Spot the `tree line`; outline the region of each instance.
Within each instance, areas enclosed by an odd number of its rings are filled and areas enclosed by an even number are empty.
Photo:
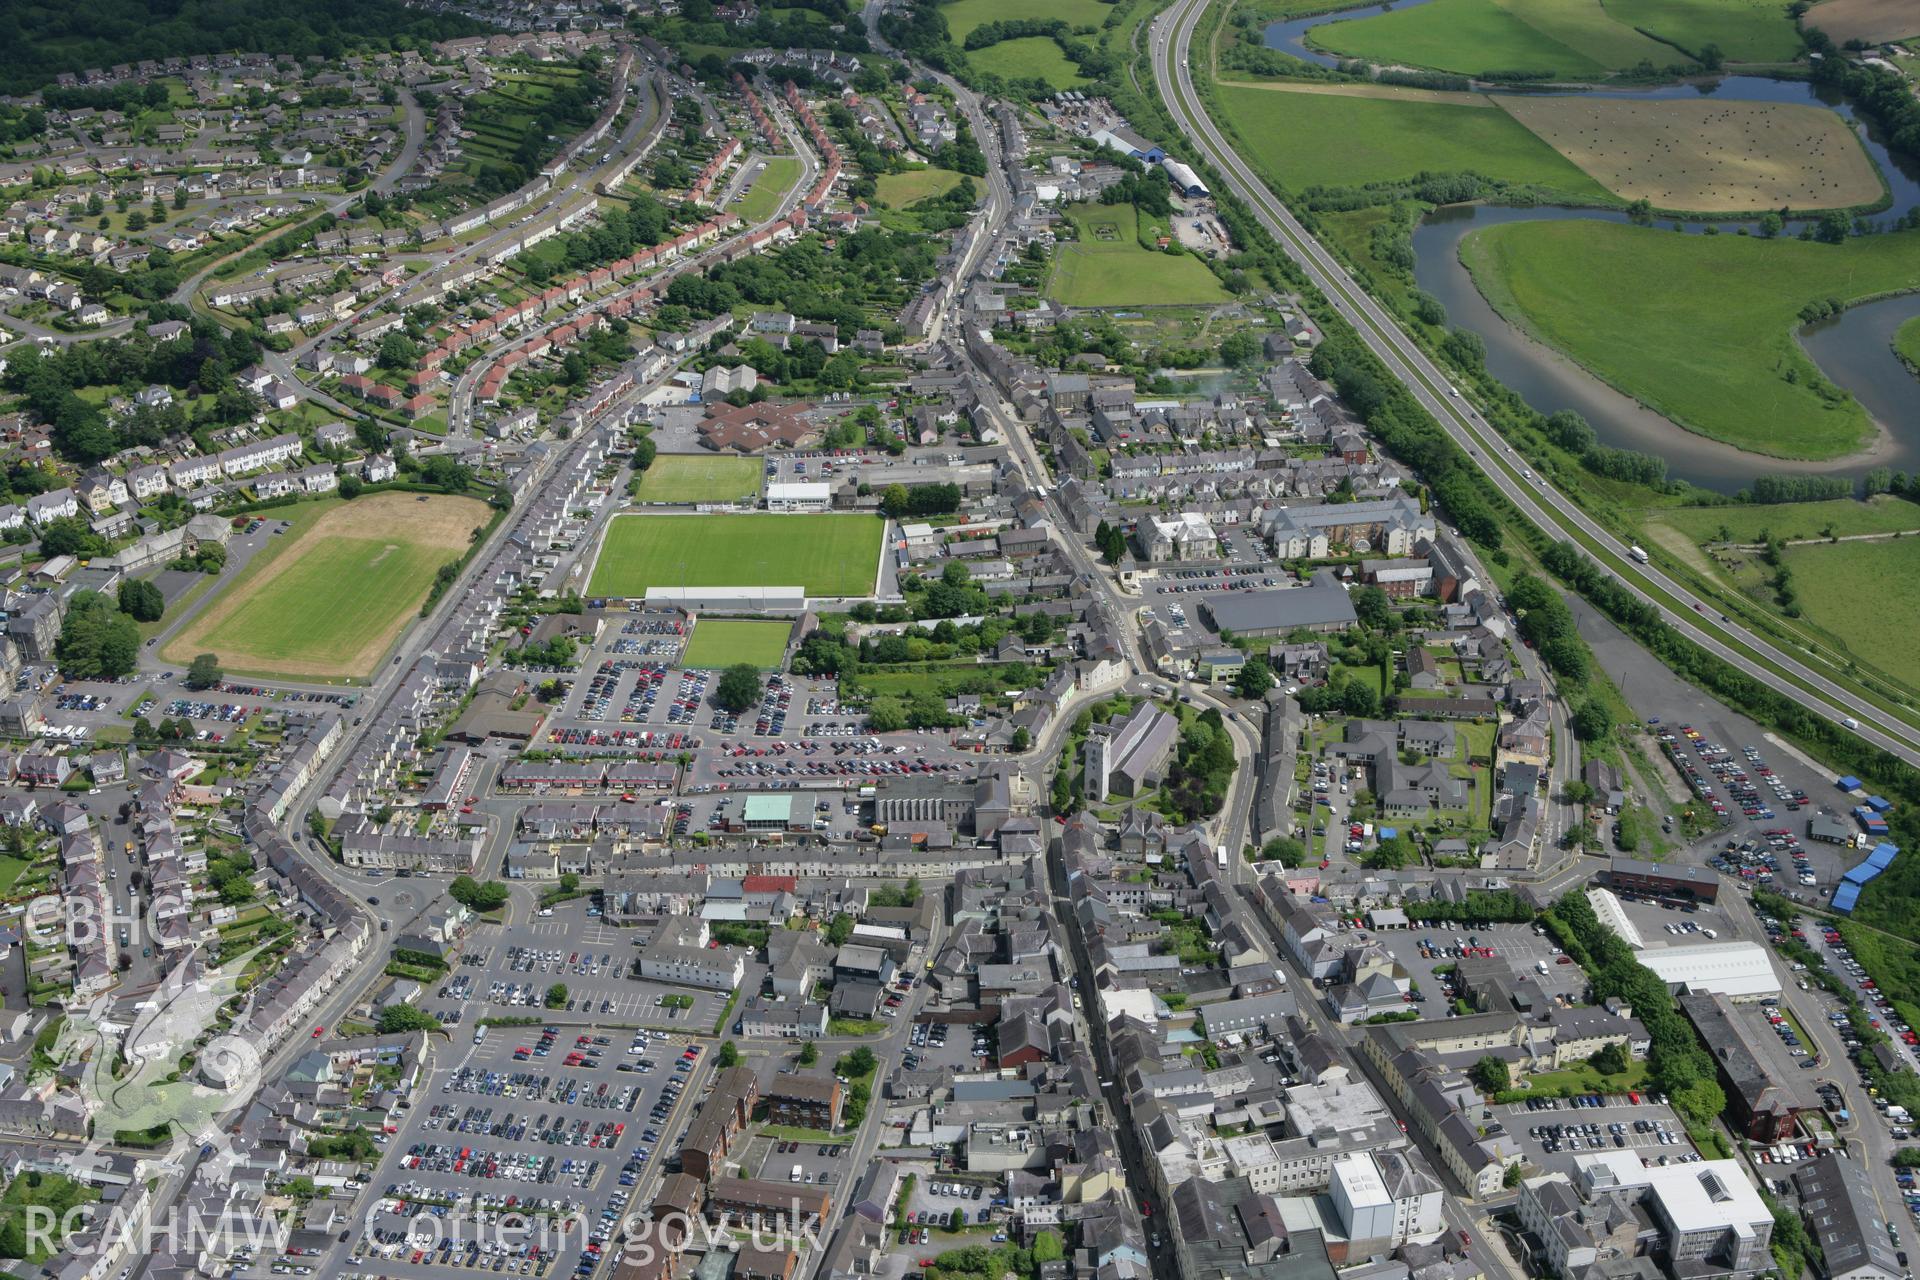
[[[1008,78],[980,68],[967,57],[967,51],[983,49],[1000,40],[1037,35],[1051,36],[1065,54],[1088,79],[1103,80],[1117,72],[1117,61],[1097,45],[1074,38],[1066,24],[1057,19],[1013,19],[987,24],[1000,32],[996,39],[975,44],[972,33],[964,47],[955,41],[937,2],[923,1],[885,12],[878,26],[888,44],[986,94],[1012,98],[1041,99],[1052,97],[1056,89],[1044,77]]]
[[[0,93],[26,93],[50,83],[59,72],[132,62],[235,51],[337,59],[354,50],[424,49],[439,40],[490,32],[488,25],[453,13],[428,13],[395,0],[304,0],[301,4],[263,7],[248,0],[181,0],[158,6],[143,0],[95,0],[79,5],[57,0],[16,0],[0,9]]]
[[[1752,485],[1739,496],[1752,503],[1764,505],[1809,502],[1851,497],[1855,491],[1852,479],[1841,476],[1792,474],[1786,475],[1766,475],[1756,478]]]
[[[1055,18],[1026,18],[987,22],[969,32],[961,47],[968,51],[977,51],[1006,40],[1036,37],[1052,38],[1067,33],[1070,29],[1065,21]]]
[[[1889,150],[1910,160],[1920,160],[1920,104],[1903,76],[1892,70],[1858,63],[1837,55],[1830,37],[1816,28],[1801,32],[1809,47],[1826,55],[1813,64],[1812,81],[1818,88],[1837,89],[1850,98],[1856,110],[1870,119],[1878,128]]]
[[[922,518],[953,513],[959,510],[963,495],[959,486],[950,482],[908,485],[896,484],[888,486],[881,494],[881,511],[892,518],[913,517]]]

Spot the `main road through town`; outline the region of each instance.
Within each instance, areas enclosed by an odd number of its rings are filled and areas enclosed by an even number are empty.
[[[949,348],[977,374],[982,406],[996,425],[1028,489],[1042,498],[1051,518],[1056,548],[1095,595],[1095,604],[1120,645],[1133,677],[1124,688],[1135,695],[1148,692],[1152,682],[1140,678],[1156,669],[1142,647],[1134,612],[1143,601],[1128,596],[1075,532],[1028,429],[1015,410],[1000,397],[962,339],[948,342]],[[986,197],[980,213],[968,229],[947,301],[930,327],[926,346],[932,348],[949,327],[958,335],[964,322],[968,284],[992,260],[1013,203],[1010,169],[1024,158],[1005,154],[1001,131],[995,127],[980,96],[942,72],[920,67],[950,91],[987,160]],[[1231,707],[1196,685],[1188,698],[1220,710],[1237,760],[1226,801],[1214,819],[1216,841],[1229,849],[1228,879],[1235,882],[1252,875],[1239,853],[1248,833],[1257,775],[1258,733],[1252,722],[1234,713]],[[1050,760],[1064,742],[1073,717],[1061,715],[1035,759]],[[886,48],[877,26],[882,0],[867,0],[863,17],[875,48]],[[1058,767],[1071,769],[1071,761],[1062,761]]]
[[[1208,114],[1191,76],[1190,51],[1193,33],[1210,0],[1177,0],[1152,22],[1152,72],[1161,97],[1187,138],[1374,352],[1522,514],[1549,533],[1580,545],[1637,597],[1657,607],[1667,625],[1745,673],[1769,685],[1789,684],[1802,704],[1910,763],[1920,764],[1920,730],[1815,671],[1769,641],[1724,618],[1715,607],[1657,569],[1634,561],[1626,544],[1598,524],[1542,478],[1525,475],[1495,431],[1405,333],[1391,314],[1372,299],[1246,164]]]

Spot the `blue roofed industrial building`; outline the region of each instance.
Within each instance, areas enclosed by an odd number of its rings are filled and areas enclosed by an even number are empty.
[[[1845,872],[1840,883],[1833,892],[1831,904],[1835,910],[1849,913],[1856,907],[1861,889],[1891,865],[1898,855],[1898,847],[1887,841],[1876,845],[1865,860]]]

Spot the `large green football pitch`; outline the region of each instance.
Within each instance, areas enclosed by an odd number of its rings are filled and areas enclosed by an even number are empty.
[[[800,586],[812,597],[864,597],[872,594],[885,521],[871,515],[708,514],[687,516],[621,515],[610,522],[590,579],[588,595],[635,599],[651,588],[746,587]]]

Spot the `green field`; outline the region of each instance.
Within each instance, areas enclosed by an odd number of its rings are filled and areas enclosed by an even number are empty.
[[[1920,505],[1885,495],[1866,501],[1847,499],[1806,503],[1667,508],[1648,513],[1648,523],[1672,527],[1694,545],[1725,541],[1750,544],[1759,542],[1763,532],[1782,539],[1792,540],[1920,530]]]
[[[299,504],[267,516],[292,521],[294,528],[274,538],[232,578],[222,582],[219,596],[188,623],[162,653],[172,662],[189,662],[197,653],[214,652],[228,670],[299,677],[347,678],[368,676],[424,599],[438,569],[467,550],[471,530],[486,523],[486,506],[469,498],[435,497],[422,502],[410,493],[367,495],[350,503],[335,501]]]
[[[202,637],[201,643],[222,656],[237,655],[235,665],[278,664],[335,652],[356,637],[410,611],[446,556],[427,548],[392,545],[382,539],[333,538],[306,553],[266,591],[259,592]]]
[[[977,70],[988,71],[1014,81],[1040,79],[1057,90],[1078,88],[1091,82],[1066,55],[1054,39],[1044,36],[1032,36],[1003,41],[967,54],[969,61]]]
[[[998,697],[1040,684],[1044,669],[1021,662],[1007,663],[984,663],[957,660],[949,662],[864,666],[851,681],[861,692],[872,696],[891,695],[904,697],[919,693],[930,693],[944,698],[960,694],[976,694],[986,697]]]
[[[1099,28],[1113,11],[1112,6],[1093,0],[1049,0],[1039,5],[1021,0],[953,0],[940,6],[955,44],[963,44],[968,34],[985,23],[1040,18],[1061,20],[1073,27]]]
[[[1789,547],[1784,556],[1804,619],[1840,640],[1862,661],[1889,672],[1909,672],[1914,635],[1920,632],[1920,599],[1894,587],[1920,571],[1920,538],[1903,537],[1889,540],[1828,543]]]
[[[964,176],[954,171],[935,167],[925,167],[883,175],[876,180],[876,202],[882,206],[898,209],[905,208],[931,197],[944,194],[959,184]],[[972,183],[977,187],[977,179],[966,178]]]
[[[1827,382],[1794,339],[1800,312],[1809,303],[1833,297],[1845,302],[1920,287],[1920,232],[1852,238],[1840,245],[1726,235],[1711,237],[1591,221],[1538,221],[1491,227],[1466,237],[1460,253],[1481,291],[1503,316],[1621,390],[1697,433],[1770,456],[1810,459],[1836,458],[1857,450],[1869,437],[1870,423],[1859,404]]]
[[[756,495],[759,491],[763,468],[758,459],[710,454],[657,454],[651,466],[642,475],[638,498],[641,503],[682,504],[731,502]]]
[[[1468,75],[1499,72],[1550,72],[1567,78],[1595,78],[1645,62],[1661,67],[1684,60],[1677,50],[1614,20],[1598,0],[1436,0],[1429,4],[1315,28],[1310,40],[1327,51],[1380,63],[1409,64]]]
[[[1896,332],[1893,345],[1896,353],[1916,375],[1920,377],[1920,316],[1916,316],[1903,324]]]
[[[748,223],[756,223],[771,217],[777,210],[783,197],[799,178],[802,169],[798,158],[790,156],[778,156],[767,158],[764,168],[747,191],[732,207],[732,211]]]
[[[619,516],[610,523],[590,580],[588,595],[639,598],[651,587],[705,587],[802,586],[810,596],[862,597],[872,594],[884,522],[866,515],[759,515],[712,514],[692,516]]]
[[[718,619],[701,619],[696,622],[681,665],[691,668],[720,668],[743,663],[770,670],[781,667],[792,626],[783,622]]]
[[[1046,295],[1071,308],[1195,304],[1227,301],[1230,295],[1199,259],[1187,254],[1165,254],[1141,244],[1132,205],[1069,204],[1063,212],[1078,232],[1078,242],[1058,246]]]
[[[1709,44],[1717,45],[1727,60],[1738,62],[1788,61],[1798,56],[1803,46],[1787,7],[1774,0],[1606,0],[1606,11],[1621,25],[1644,31],[1681,48],[1697,52]]]
[[[1491,180],[1536,186],[1574,203],[1614,203],[1605,188],[1489,100],[1475,95],[1453,95],[1458,101],[1417,97],[1391,98],[1342,93],[1295,92],[1221,83],[1215,91],[1226,118],[1241,141],[1241,151],[1278,189],[1297,192],[1315,186],[1352,187],[1376,182],[1403,181],[1428,172],[1473,172]]]

